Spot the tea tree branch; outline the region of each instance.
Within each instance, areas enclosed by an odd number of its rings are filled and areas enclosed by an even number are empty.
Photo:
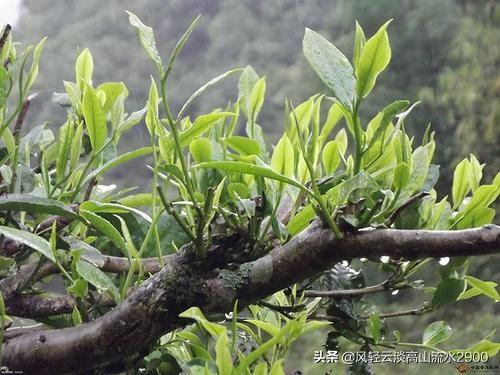
[[[324,228],[316,222],[285,245],[277,247],[261,258],[244,266],[247,272],[238,285],[228,284],[225,278],[212,272],[202,273],[193,263],[193,249],[188,245],[171,257],[162,270],[150,278],[116,308],[94,321],[71,328],[43,331],[43,340],[40,332],[32,332],[9,340],[4,346],[3,364],[11,368],[28,372],[36,369],[37,374],[51,374],[56,368],[60,372],[90,370],[104,366],[134,355],[140,350],[148,346],[163,334],[190,322],[177,316],[191,306],[200,306],[208,315],[231,311],[236,300],[240,309],[275,292],[328,268],[333,264],[345,259],[386,255],[397,258],[413,259],[450,256],[474,256],[500,253],[500,226],[489,225],[479,228],[456,231],[402,230],[386,229],[363,230],[338,240],[329,228]],[[129,345],[132,339],[135,345]]]

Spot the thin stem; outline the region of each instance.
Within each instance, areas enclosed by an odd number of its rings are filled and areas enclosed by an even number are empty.
[[[362,135],[362,130],[358,113],[359,109],[360,99],[355,103],[352,115],[352,119],[353,127],[355,142],[354,167],[354,175],[358,174],[361,168],[361,163],[363,150]]]
[[[347,297],[354,296],[363,295],[381,292],[385,291],[394,290],[385,282],[379,284],[363,288],[355,289],[333,290],[329,290],[325,291],[321,290],[307,290],[303,293],[305,297],[323,297],[327,298],[340,297]]]
[[[265,227],[262,232],[260,237],[255,245],[255,248],[258,248],[262,243],[265,239],[270,227],[272,223],[273,218],[276,216],[276,213],[280,205],[282,195],[281,192],[277,198],[277,202],[275,206],[274,206],[268,221]]]
[[[388,227],[390,227],[404,210],[420,199],[425,197],[429,195],[429,193],[424,191],[422,191],[409,198],[409,199],[394,211],[393,212],[386,221],[385,224]]]
[[[308,159],[306,151],[299,126],[299,122],[294,109],[293,105],[290,103],[295,122],[296,129],[300,147],[303,159],[305,162],[309,172],[311,180],[311,185],[313,194],[313,198],[317,201],[323,214],[323,218],[334,233],[337,239],[341,239],[343,235],[334,221],[331,216],[327,208],[324,198],[321,194],[317,185],[315,177],[314,169]]]
[[[405,310],[400,311],[385,313],[378,314],[380,318],[388,318],[405,316],[420,315],[424,314],[425,310],[425,308],[419,308],[415,309]],[[361,318],[366,319],[370,318],[368,317],[370,316],[364,316]]]
[[[74,200],[80,191],[81,190],[81,186],[87,172],[93,163],[96,159],[108,145],[110,145],[114,140],[116,133],[108,140],[105,145],[100,148],[97,152],[93,153],[88,162],[85,166],[81,175],[80,176],[72,194],[70,197],[70,202]]]
[[[27,98],[23,102],[14,127],[13,134],[15,145],[14,153],[13,157],[12,166],[13,173],[11,183],[9,188],[11,193],[13,194],[17,178],[17,166],[19,154],[19,149],[21,129],[27,114],[31,101],[37,95],[32,95]]]
[[[177,151],[181,165],[182,171],[184,175],[185,183],[186,188],[189,195],[199,216],[202,216],[202,211],[195,198],[194,194],[194,190],[187,166],[187,164],[183,153],[179,135],[177,127],[177,122],[173,120],[173,117],[167,100],[166,85],[166,79],[161,79],[161,85],[162,103],[166,113],[167,119]]]
[[[180,216],[172,205],[168,200],[165,195],[160,186],[156,186],[163,204],[166,210],[178,223],[189,237],[193,244],[196,240],[196,238],[194,234],[193,234],[191,230]]]

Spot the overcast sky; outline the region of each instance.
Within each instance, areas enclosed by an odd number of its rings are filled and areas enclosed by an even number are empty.
[[[18,18],[19,14],[19,7],[21,0],[0,0],[0,26],[7,23],[11,24],[15,24]]]

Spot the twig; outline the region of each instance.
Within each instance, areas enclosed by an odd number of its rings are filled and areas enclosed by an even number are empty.
[[[404,316],[415,315],[421,315],[426,311],[426,307],[422,307],[414,309],[400,311],[385,313],[378,314],[380,318],[388,318]],[[370,316],[364,316],[361,318],[366,319],[370,318],[368,317]]]
[[[97,184],[97,180],[96,177],[93,177],[89,182],[84,196],[83,201],[87,201],[90,199],[92,192],[94,188]]]
[[[418,200],[424,197],[429,195],[429,193],[424,191],[422,191],[409,198],[406,202],[395,210],[389,217],[384,224],[388,227],[390,227],[399,216],[402,212],[404,210],[410,206]]]
[[[420,308],[407,310],[379,314],[379,318],[388,318],[404,316],[415,315],[422,315],[425,311],[425,307]],[[336,316],[325,315],[319,314],[317,315],[313,315],[309,318],[319,320],[325,320],[329,321],[342,320]],[[365,319],[369,319],[369,315],[365,315],[360,318]]]
[[[370,286],[364,288],[354,289],[332,290],[307,290],[303,293],[305,297],[323,297],[328,298],[347,297],[356,296],[374,293],[391,290],[385,282],[376,285]]]
[[[357,289],[327,290],[307,290],[303,293],[305,297],[322,297],[327,298],[348,297],[357,296],[375,293],[386,291],[390,291],[404,289],[409,288],[409,285],[403,285],[399,287],[396,287],[387,280],[379,284],[362,288]]]
[[[289,313],[290,310],[281,306],[271,304],[264,301],[260,301],[259,303],[258,301],[258,305],[271,309],[281,314],[288,319],[293,319],[293,315],[292,317]]]

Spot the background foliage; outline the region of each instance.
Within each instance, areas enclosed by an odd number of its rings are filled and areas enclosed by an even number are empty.
[[[258,73],[267,76],[267,101],[259,121],[274,142],[280,130],[285,97],[299,101],[319,91],[321,84],[305,64],[300,47],[304,26],[309,27],[323,34],[350,57],[355,20],[360,21],[369,36],[387,19],[393,18],[391,43],[394,57],[374,95],[370,96],[361,115],[366,119],[371,118],[380,107],[395,99],[422,100],[407,125],[412,134],[422,135],[429,121],[439,136],[436,162],[441,165],[440,191],[445,192],[451,184],[452,167],[463,154],[474,153],[482,161],[488,161],[485,174],[490,177],[499,169],[500,141],[498,126],[500,85],[498,75],[500,30],[499,11],[492,0],[419,0],[311,0],[300,2],[292,0],[267,1],[257,0],[217,0],[205,1],[191,0],[105,1],[91,0],[83,2],[71,0],[62,4],[55,0],[24,0],[24,12],[16,34],[21,41],[34,43],[40,34],[49,36],[42,59],[43,70],[35,89],[43,94],[34,104],[32,125],[48,120],[55,126],[63,122],[64,113],[49,101],[53,91],[63,91],[61,79],[70,79],[77,46],[81,49],[89,47],[99,68],[96,72],[96,80],[126,81],[131,93],[127,103],[130,108],[139,108],[148,89],[149,66],[138,45],[131,42],[134,36],[123,16],[123,9],[128,9],[141,16],[145,23],[155,26],[160,51],[169,51],[184,29],[184,23],[178,21],[191,19],[201,12],[204,16],[181,55],[171,85],[175,91],[171,107],[176,108],[208,77],[213,77],[232,67],[252,65]],[[224,106],[235,94],[233,81],[212,90],[204,102],[196,104],[200,113],[214,107]],[[149,140],[142,128],[125,140],[132,148]],[[149,175],[145,173],[125,177],[138,185]]]

